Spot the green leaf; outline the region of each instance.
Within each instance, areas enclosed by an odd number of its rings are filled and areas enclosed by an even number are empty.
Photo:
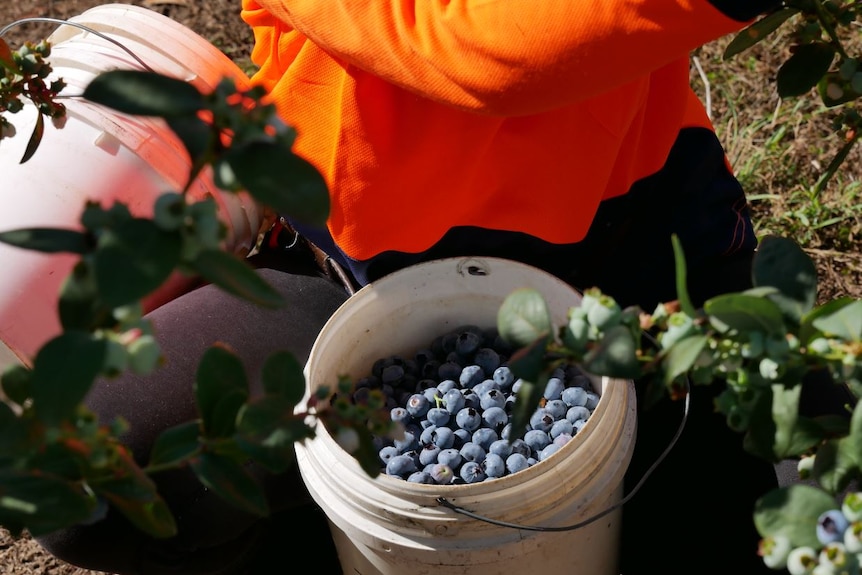
[[[46,475],[39,474],[38,470],[22,471],[5,468],[0,468],[0,524],[13,531],[26,528],[32,536],[42,536],[85,520],[91,514],[96,504],[94,498],[84,491],[78,483],[67,481]]]
[[[163,431],[157,438],[152,448],[148,466],[169,466],[178,465],[188,460],[199,452],[201,447],[200,437],[201,429],[199,420],[194,420],[176,426]]]
[[[821,439],[818,427],[809,420],[799,417],[799,402],[802,386],[798,385],[786,387],[782,384],[773,384],[772,389],[772,418],[776,425],[775,434],[774,451],[776,458],[783,459],[797,456],[805,452],[812,447]]]
[[[282,351],[271,354],[265,361],[262,372],[262,383],[265,391],[269,394],[283,397],[292,405],[298,404],[302,399],[305,393],[306,385],[302,364],[297,360],[293,354],[287,351]]]
[[[777,73],[776,84],[780,98],[788,98],[804,95],[817,85],[823,76],[828,72],[835,55],[835,50],[833,46],[825,42],[814,42],[797,46],[795,51],[780,67]]]
[[[794,8],[783,8],[765,16],[741,31],[733,39],[726,47],[723,55],[723,59],[727,60],[760,42],[777,29],[788,19],[800,11]]]
[[[119,460],[118,468],[108,477],[92,481],[90,485],[94,492],[103,497],[116,509],[120,512],[138,529],[155,538],[167,538],[177,534],[177,525],[169,508],[157,491],[156,484],[131,459],[127,454]]]
[[[201,418],[204,435],[208,437],[228,437],[234,432],[238,412],[248,398],[248,385],[243,364],[235,354],[220,346],[212,346],[205,352],[198,366],[194,388],[198,408]]]
[[[824,512],[834,508],[836,504],[832,496],[820,489],[804,484],[795,484],[790,486],[773,490],[762,497],[756,503],[754,517],[755,526],[762,537],[782,535],[788,537],[794,547],[809,546],[818,549],[822,546],[816,536],[816,526],[818,517]]]
[[[107,343],[103,340],[97,339],[87,333],[74,331],[64,333],[47,342],[38,352],[34,360],[31,385],[34,408],[41,419],[50,424],[56,424],[73,413],[89,391],[96,377],[100,374],[107,351]]]
[[[823,333],[814,324],[816,320],[832,315],[847,306],[856,301],[853,297],[845,296],[829,301],[815,308],[803,317],[801,322],[799,338],[802,345],[806,345],[813,339]]]
[[[45,228],[28,228],[15,230],[0,232],[0,242],[20,248],[47,253],[72,253],[82,255],[92,251],[92,246],[86,234],[78,231],[61,229]]]
[[[639,377],[641,373],[640,364],[637,357],[638,346],[629,328],[625,326],[619,325],[608,331],[597,345],[590,349],[584,357],[583,364],[584,369],[591,373],[615,378],[632,379]]]
[[[500,335],[507,343],[516,348],[529,346],[541,339],[546,340],[550,338],[553,328],[551,317],[546,301],[539,291],[533,288],[518,288],[508,295],[498,310],[497,317],[497,325]]]
[[[83,94],[84,99],[132,115],[170,117],[194,115],[204,108],[205,98],[193,85],[185,81],[152,72],[129,70],[111,70],[99,74],[86,87]]]
[[[836,107],[855,100],[862,96],[862,92],[856,90],[853,83],[842,78],[839,72],[833,71],[824,75],[817,84],[818,92],[825,107]]]
[[[815,265],[809,256],[791,239],[778,236],[768,236],[761,241],[753,259],[753,280],[756,287],[770,286],[778,289],[780,293],[769,296],[781,309],[785,316],[791,319],[796,323],[800,322],[801,318],[813,308],[817,295],[817,273]]]
[[[815,459],[813,474],[820,484],[832,493],[839,493],[848,487],[852,480],[858,478],[862,467],[862,403],[857,403],[852,413],[849,432],[839,439],[830,441],[818,448]]]
[[[672,239],[675,261],[675,277],[677,296],[682,311],[692,318],[698,317],[697,311],[692,303],[688,292],[687,283],[687,272],[684,252],[680,241],[677,235],[673,234]]]
[[[29,139],[23,155],[18,163],[23,164],[33,157],[37,150],[41,142],[44,135],[44,128],[45,124],[43,114],[38,113],[36,119],[34,127]]]
[[[192,269],[207,281],[217,286],[231,294],[261,306],[274,308],[283,306],[285,302],[280,294],[256,273],[246,261],[233,254],[219,250],[202,250],[191,264]]]
[[[225,159],[235,176],[254,198],[278,212],[298,221],[313,225],[324,225],[328,217],[330,206],[328,190],[325,180],[318,170],[307,161],[292,153],[291,149],[282,142],[254,141],[247,144],[231,149]]]
[[[150,219],[133,218],[121,227],[105,230],[100,237],[94,261],[94,270],[99,292],[106,304],[116,307],[137,301],[153,292],[166,281],[180,261],[182,246],[182,238],[179,232],[162,230]]]
[[[840,338],[850,342],[859,342],[862,338],[862,301],[853,301],[837,310],[812,320],[812,326],[824,333],[827,336]]]
[[[241,409],[238,419],[236,442],[242,451],[271,472],[280,473],[288,469],[294,460],[294,444],[314,435],[313,429],[306,424],[304,418],[293,414],[294,404],[279,396],[262,396],[247,404]]]
[[[510,421],[512,425],[509,440],[510,442],[515,439],[522,438],[528,429],[530,417],[539,405],[547,382],[548,377],[546,373],[543,377],[537,378],[537,383],[524,379],[517,393],[510,416]]]
[[[210,158],[214,145],[214,135],[212,127],[202,119],[196,116],[182,116],[167,119],[167,124],[180,139],[189,155],[192,165],[187,182],[192,182]]]
[[[203,484],[230,504],[256,515],[265,517],[269,512],[269,507],[265,495],[260,487],[242,465],[229,458],[205,453],[191,461],[191,466],[199,479]]]
[[[112,315],[112,309],[99,300],[98,288],[92,267],[87,263],[89,258],[79,261],[61,285],[58,303],[58,312],[62,327],[67,331],[77,330],[88,331],[100,327],[110,327],[115,321]]]
[[[741,333],[758,332],[769,334],[784,335],[786,331],[781,310],[776,303],[769,299],[737,293],[732,293],[715,297],[704,303],[704,312],[712,319],[716,319],[724,325]]]
[[[664,370],[664,381],[665,385],[669,385],[679,376],[689,371],[710,339],[705,335],[693,335],[680,340],[671,347],[666,354],[663,360]]]

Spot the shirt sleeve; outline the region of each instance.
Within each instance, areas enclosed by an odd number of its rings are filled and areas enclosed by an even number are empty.
[[[747,20],[777,4],[774,0],[335,0],[243,0],[246,9],[259,6],[287,27],[295,30],[335,58],[430,99],[466,110],[497,115],[520,115],[540,112],[576,102],[625,84],[686,55],[696,47],[741,28]]]

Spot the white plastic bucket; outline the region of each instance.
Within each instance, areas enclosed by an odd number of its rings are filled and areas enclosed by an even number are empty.
[[[28,227],[51,227],[80,228],[79,217],[87,199],[107,206],[118,200],[127,203],[134,215],[149,216],[156,197],[167,191],[180,191],[189,174],[190,161],[180,141],[161,119],[129,116],[74,98],[62,100],[69,112],[61,129],[47,122],[40,147],[29,162],[19,164],[37,116],[33,105],[9,117],[18,134],[0,144],[0,172],[3,178],[0,193],[0,231]],[[205,92],[211,91],[223,77],[233,78],[241,88],[248,85],[248,77],[221,51],[191,30],[158,12],[126,4],[106,4],[88,10],[70,20],[114,39],[157,72],[186,80]],[[76,259],[67,255],[47,255],[0,245],[0,338],[18,358],[28,364],[37,349],[60,330],[56,307],[58,289]],[[95,34],[70,25],[60,25],[48,39],[52,44],[51,64],[56,75],[68,83],[62,95],[80,95],[87,84],[101,72],[113,69],[146,69],[125,50]],[[256,236],[263,213],[248,195],[224,193],[213,184],[209,171],[204,172],[190,191],[192,200],[212,196],[219,205],[220,217],[228,226],[227,248],[244,254]]]
[[[568,526],[580,523],[622,500],[622,479],[632,454],[636,427],[635,396],[632,381],[594,378],[602,397],[587,424],[556,454],[526,470],[498,479],[474,484],[442,486],[413,483],[383,475],[371,479],[351,456],[341,449],[321,425],[314,439],[296,446],[298,467],[313,497],[327,515],[345,575],[508,575],[527,572],[545,575],[618,575],[620,509],[576,530],[538,531],[503,527],[466,516],[437,504],[437,497],[484,517],[525,526]],[[391,274],[357,292],[330,318],[315,342],[305,369],[310,394],[320,385],[333,385],[341,374],[356,379],[369,374],[374,360],[398,353],[407,357],[430,344],[432,339],[464,324],[494,327],[497,312],[505,297],[518,287],[536,287],[546,298],[556,325],[564,323],[568,308],[579,304],[580,296],[567,284],[544,272],[516,262],[491,258],[454,258],[425,263]]]

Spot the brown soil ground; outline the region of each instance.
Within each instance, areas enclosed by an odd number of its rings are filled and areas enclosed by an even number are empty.
[[[250,31],[239,18],[240,0],[136,0],[119,2],[140,5],[164,14],[182,23],[213,43],[245,69],[252,40]],[[764,78],[772,78],[777,65],[773,55],[755,52],[755,56],[746,60],[746,69],[730,70],[733,81],[716,85],[716,76],[712,74],[714,120],[720,131],[732,121],[736,127],[754,124],[757,119],[769,118],[775,109],[775,98],[764,84]],[[862,298],[862,283],[858,282],[862,270],[857,241],[859,222],[848,221],[850,238],[848,243],[846,226],[841,230],[842,238],[838,242],[828,229],[818,233],[816,249],[810,251],[821,273],[821,300],[846,295]],[[60,562],[43,552],[37,544],[27,537],[15,540],[0,528],[0,575],[97,575]],[[97,0],[17,0],[4,2],[0,27],[24,18],[43,17],[65,19],[104,2]],[[825,124],[805,120],[792,126],[794,139],[798,144],[785,154],[784,161],[813,170],[832,156],[820,149],[816,158],[806,158],[806,142],[824,140]],[[39,40],[51,32],[56,24],[28,23],[12,29],[4,38],[14,49],[26,40]],[[701,51],[698,56],[709,74],[713,67],[723,67],[720,56],[722,46],[720,42]],[[780,200],[755,203],[755,213],[774,218],[776,210],[788,209],[787,204]],[[782,185],[777,178],[764,183],[756,181],[754,192],[764,195],[773,194],[772,185]],[[730,136],[741,135],[738,141],[741,145],[758,145],[758,140],[725,129],[724,134]],[[859,167],[860,161],[857,153],[847,165]],[[692,78],[701,91],[700,76],[693,71]],[[858,179],[858,174],[849,174],[850,179]]]

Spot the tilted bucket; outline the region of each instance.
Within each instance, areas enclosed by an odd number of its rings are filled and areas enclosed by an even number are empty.
[[[86,201],[97,201],[106,207],[115,201],[126,202],[134,215],[150,216],[155,199],[166,191],[180,191],[187,180],[191,163],[181,142],[159,118],[133,117],[72,97],[61,100],[69,110],[64,124],[58,128],[47,122],[40,147],[28,162],[19,164],[36,120],[35,109],[27,104],[22,112],[8,116],[18,135],[0,144],[0,171],[2,175],[0,194],[0,232],[27,227],[80,228],[79,218]],[[62,95],[75,97],[99,73],[114,69],[146,69],[130,52],[156,72],[186,80],[206,93],[212,90],[226,76],[242,87],[248,86],[248,76],[217,48],[181,24],[157,12],[126,4],[106,4],[91,9],[69,20],[113,39],[119,46],[96,34],[71,25],[61,25],[49,38],[53,51],[48,60],[57,76],[68,84]],[[0,340],[22,361],[28,364],[37,349],[60,330],[56,306],[58,290],[76,259],[65,254],[49,255],[0,245],[0,266],[4,271],[0,287]],[[203,172],[189,192],[194,201],[211,195],[219,206],[219,216],[228,226],[227,248],[244,254],[255,238],[262,214],[251,197],[223,192],[214,185],[209,171]]]
[[[502,526],[468,516],[439,504],[440,497],[457,507],[493,520],[530,527],[567,527],[582,523],[622,501],[623,477],[633,452],[636,424],[634,387],[630,381],[593,377],[593,386],[602,396],[585,426],[558,452],[527,469],[503,477],[472,484],[436,485],[414,483],[382,474],[372,480],[320,425],[315,438],[296,446],[297,462],[307,487],[328,518],[345,575],[510,575],[514,573],[540,573],[544,575],[618,575],[618,552],[621,517],[619,508],[577,529],[543,531]],[[321,385],[333,386],[343,374],[355,381],[369,374],[374,361],[395,354],[410,357],[436,337],[468,323],[486,328],[495,326],[497,313],[506,296],[519,287],[534,287],[546,298],[556,326],[565,323],[568,309],[581,301],[578,293],[562,281],[536,268],[496,258],[454,258],[425,263],[393,273],[355,293],[327,322],[313,346],[305,371],[310,394]]]

